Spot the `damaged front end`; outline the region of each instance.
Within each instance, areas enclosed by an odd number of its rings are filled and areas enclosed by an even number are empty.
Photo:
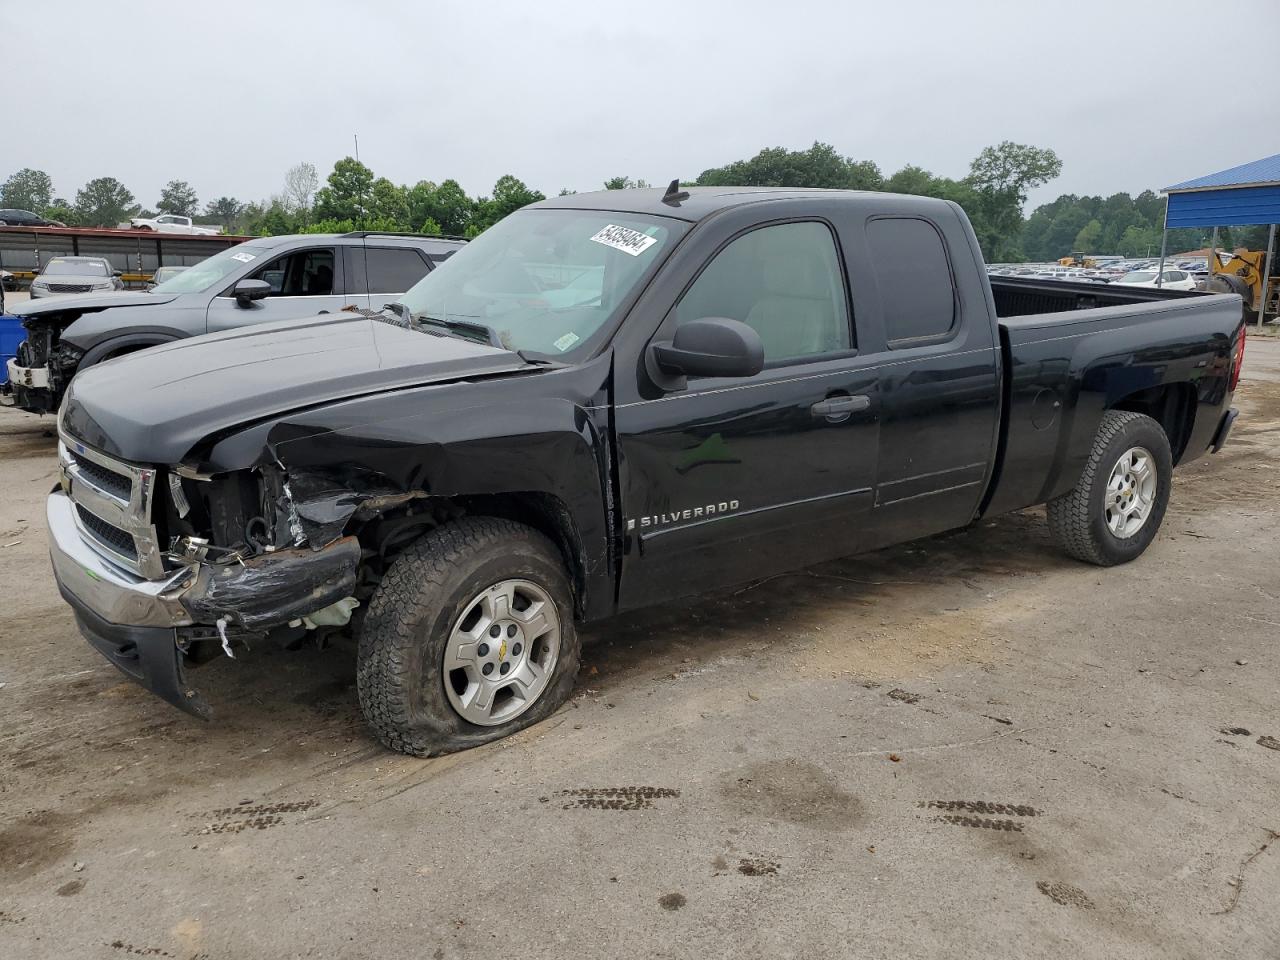
[[[6,361],[7,383],[3,386],[6,403],[32,413],[41,414],[55,413],[66,386],[74,375],[84,352],[59,337],[63,324],[46,321],[29,320],[25,322],[28,337],[18,345],[15,357]]]
[[[64,598],[73,606],[83,636],[121,670],[172,704],[206,719],[212,710],[186,680],[186,668],[259,640],[276,639],[292,645],[310,634],[319,638],[345,626],[377,581],[368,574],[375,550],[344,530],[357,517],[358,525],[416,499],[418,495],[339,489],[305,473],[293,478],[278,464],[212,476],[184,467],[168,471],[122,462],[63,434],[59,446],[60,486],[50,495],[47,508],[54,570]]]

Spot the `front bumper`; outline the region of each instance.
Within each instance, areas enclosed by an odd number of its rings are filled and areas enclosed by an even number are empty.
[[[6,361],[6,370],[10,384],[31,389],[49,389],[49,370],[45,367],[21,367],[13,358]]]
[[[49,386],[49,370],[43,367],[34,368],[19,366],[15,360],[10,359],[6,363],[7,382],[3,384],[3,403],[37,414],[52,413],[56,411],[55,393]]]
[[[311,614],[351,595],[355,585],[361,546],[354,537],[346,537],[315,551],[305,548],[281,550],[235,564],[197,564],[183,568],[162,580],[147,580],[128,573],[106,560],[85,541],[76,522],[75,504],[63,491],[57,489],[48,496],[46,508],[52,566],[61,594],[73,609],[82,635],[124,673],[173,705],[207,719],[212,713],[208,705],[185,681],[184,637],[189,626],[213,626],[223,619],[229,627],[250,631],[265,631]]]
[[[71,500],[59,490],[50,495],[46,505],[52,567],[61,594],[74,611],[79,630],[86,640],[126,675],[171,704],[206,719],[212,714],[208,704],[185,680],[184,655],[178,645],[177,627],[192,624],[179,599],[182,581],[191,579],[189,570],[170,580],[155,582],[133,578],[102,559],[80,536]]]

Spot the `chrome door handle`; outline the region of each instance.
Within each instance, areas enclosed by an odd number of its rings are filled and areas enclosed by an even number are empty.
[[[865,395],[840,395],[813,404],[810,409],[813,416],[817,418],[824,418],[831,422],[844,422],[852,413],[868,410],[871,404],[870,398]]]

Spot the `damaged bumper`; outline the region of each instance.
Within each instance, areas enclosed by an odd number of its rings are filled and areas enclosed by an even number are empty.
[[[50,413],[56,410],[54,391],[50,388],[50,375],[47,367],[27,367],[19,365],[14,359],[9,359],[6,363],[7,384],[4,392],[6,403],[34,413]]]
[[[62,596],[73,608],[81,634],[122,672],[173,705],[207,719],[212,710],[185,680],[184,628],[214,625],[220,620],[247,631],[265,630],[311,614],[349,596],[355,584],[360,550],[354,538],[340,539],[320,550],[299,549],[281,550],[239,563],[223,565],[201,563],[185,567],[163,580],[146,580],[118,569],[88,545],[79,532],[73,501],[59,490],[50,494],[46,506],[52,566]]]

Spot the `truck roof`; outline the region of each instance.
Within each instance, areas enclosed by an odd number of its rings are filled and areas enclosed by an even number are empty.
[[[775,187],[717,186],[680,188],[689,195],[676,205],[662,202],[668,190],[661,188],[607,190],[573,194],[546,199],[530,205],[529,209],[542,208],[580,209],[627,212],[697,222],[727,208],[766,200],[800,198],[848,199],[893,197],[902,200],[905,204],[935,206],[946,201],[926,197],[891,194],[880,192],[809,188]]]

